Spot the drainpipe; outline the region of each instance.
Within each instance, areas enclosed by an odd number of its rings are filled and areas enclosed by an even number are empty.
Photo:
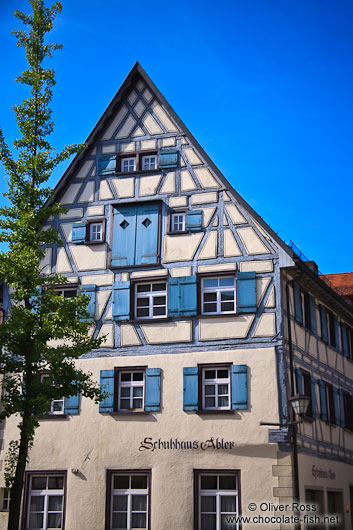
[[[286,284],[286,305],[287,315],[288,337],[289,360],[290,362],[290,375],[291,397],[295,396],[294,387],[294,377],[293,354],[292,338],[291,329],[290,309],[289,296],[289,285],[293,285],[294,280],[289,280]],[[291,411],[291,415],[293,420],[292,427],[293,458],[294,478],[294,492],[295,500],[299,502],[299,479],[298,458],[297,435],[297,426],[294,415],[293,411]]]

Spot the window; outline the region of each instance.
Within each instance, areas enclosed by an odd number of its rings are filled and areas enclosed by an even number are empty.
[[[54,290],[55,295],[58,296],[60,295],[66,298],[73,298],[77,296],[77,287],[60,287]]]
[[[62,529],[64,520],[64,502],[65,478],[64,474],[57,473],[49,474],[34,474],[29,473],[27,477],[28,481],[28,490],[26,504],[27,510],[25,526],[26,530],[33,529],[49,530],[50,529]]]
[[[155,264],[159,262],[159,203],[139,203],[141,204],[118,206],[114,208],[114,225],[111,260],[111,265],[120,267]]]
[[[144,318],[149,319],[162,318],[167,316],[167,282],[150,282],[141,284],[139,283],[135,285],[135,318],[140,319]]]
[[[116,155],[103,155],[99,158],[98,167],[98,171],[99,175],[108,175],[115,174],[116,172]]]
[[[244,410],[248,408],[248,393],[247,388],[248,384],[247,365],[203,365],[183,368],[183,411],[200,411],[211,412],[233,410]]]
[[[313,332],[316,333],[317,329],[316,322],[316,310],[315,301],[313,297],[307,292],[301,290],[298,285],[295,284],[293,288],[294,302],[294,312],[295,318],[297,322]]]
[[[4,511],[8,511],[9,509],[10,499],[10,495],[11,491],[10,488],[1,488],[2,497],[1,504],[1,510]]]
[[[239,525],[234,523],[231,518],[240,514],[238,493],[239,489],[239,476],[237,472],[224,471],[214,472],[210,472],[197,470],[195,473],[195,481],[197,485],[197,493],[195,514],[196,522],[195,527],[199,530],[221,530],[229,528],[239,529]]]
[[[57,415],[63,415],[65,411],[65,407],[64,406],[65,400],[63,396],[61,399],[56,399],[51,401],[50,414]],[[49,374],[42,374],[41,377],[41,383],[45,380],[49,381],[50,377]]]
[[[136,170],[136,157],[128,157],[124,158],[121,158],[121,172],[135,172]]]
[[[335,410],[334,395],[333,388],[331,384],[326,383],[326,393],[327,413],[328,417],[327,421],[330,423],[335,424],[337,423],[337,419],[336,417]]]
[[[314,489],[305,489],[305,503],[309,504],[316,505],[317,509],[316,514],[322,516],[324,513],[324,506],[323,491]],[[305,526],[306,530],[325,530],[325,525],[315,524],[308,524]]]
[[[201,283],[202,309],[201,314],[220,314],[235,313],[235,277],[225,277],[217,278],[211,277],[209,278],[202,278]]]
[[[108,528],[111,530],[135,530],[133,529],[145,530],[149,530],[149,501],[150,479],[149,473],[135,472],[128,473],[118,472],[109,472],[109,486],[110,490],[109,501],[110,511],[109,515],[110,519]]]
[[[148,155],[146,156],[142,156],[142,170],[153,170],[157,168],[157,156],[155,155]]]
[[[310,418],[313,418],[313,392],[315,392],[315,385],[313,389],[312,386],[312,380],[310,374],[307,372],[303,371],[303,386],[304,394],[305,396],[309,396],[311,398],[308,407],[307,411],[306,416]]]
[[[333,347],[338,349],[340,345],[339,340],[339,330],[338,321],[337,317],[320,305],[319,307],[320,311],[321,336],[322,340],[327,343]]]
[[[145,412],[160,411],[161,395],[161,372],[160,368],[133,367],[118,367],[112,370],[101,370],[100,375],[100,387],[106,396],[104,400],[99,403],[99,413],[111,413],[118,412],[122,413],[133,412]]]
[[[90,242],[99,242],[103,241],[103,221],[98,221],[100,222],[90,222],[89,225],[89,233],[88,237]]]
[[[144,398],[145,378],[145,374],[143,370],[136,371],[118,371],[118,410],[124,411],[129,410],[144,410]]]
[[[181,212],[179,213],[173,213],[171,216],[171,232],[178,232],[185,231],[185,212]]]
[[[343,392],[343,403],[344,413],[345,423],[345,427],[351,431],[353,431],[353,396],[348,393],[344,391]]]
[[[223,367],[204,367],[202,370],[202,408],[205,410],[230,410],[230,368],[225,366]]]

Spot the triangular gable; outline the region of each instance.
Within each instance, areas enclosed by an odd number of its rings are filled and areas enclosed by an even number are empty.
[[[225,251],[233,255],[238,255],[240,245],[244,254],[260,254],[269,252],[271,240],[281,247],[288,256],[293,257],[293,252],[234,189],[208,156],[139,64],[137,62],[86,141],[88,148],[76,156],[55,188],[55,199],[69,204],[90,202],[97,200],[122,199],[130,197],[126,194],[127,185],[122,189],[118,179],[103,180],[98,191],[93,185],[96,172],[95,158],[98,144],[102,154],[115,153],[117,149],[124,154],[135,151],[136,140],[141,150],[152,149],[157,140],[160,149],[176,146],[176,136],[181,147],[180,170],[177,180],[174,172],[168,172],[162,179],[157,175],[140,177],[140,198],[155,193],[165,194],[203,191],[203,197],[193,196],[191,202],[195,207],[212,202],[212,198],[206,198],[207,190],[224,191],[223,198],[225,206],[224,226],[237,225],[237,231],[232,233],[230,229],[225,232]],[[202,255],[206,255],[213,242],[209,241]],[[134,178],[130,178],[130,189],[134,187]],[[175,197],[175,206],[181,205]],[[80,183],[76,179],[89,179]],[[252,224],[243,228],[241,224]],[[70,183],[74,176],[75,182]]]

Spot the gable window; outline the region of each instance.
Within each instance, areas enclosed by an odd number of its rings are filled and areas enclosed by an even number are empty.
[[[205,410],[230,410],[230,367],[225,366],[223,367],[215,366],[213,367],[206,367],[202,368],[202,408]]]
[[[239,500],[238,496],[239,486],[238,482],[239,477],[237,472],[225,471],[219,471],[195,470],[195,479],[197,486],[197,506],[195,515],[196,521],[195,527],[199,530],[209,529],[216,530],[220,530],[228,528],[239,528],[238,524],[230,524],[229,519],[239,514]]]
[[[201,296],[202,302],[201,314],[220,314],[235,313],[235,277],[228,276],[230,277],[223,277],[217,278],[213,277],[207,278],[202,278],[201,283]]]
[[[65,479],[64,474],[39,474],[29,473],[27,477],[29,484],[26,503],[27,510],[27,514],[25,526],[26,530],[33,529],[40,529],[45,530],[54,529],[62,529],[64,521],[64,501]]]
[[[92,242],[99,242],[103,241],[103,221],[98,221],[100,222],[90,222],[89,225],[89,241]]]
[[[161,393],[160,388],[161,368],[131,367],[116,367],[115,369],[109,370],[101,370],[100,375],[100,387],[105,396],[104,400],[99,403],[99,413],[112,413],[116,412],[125,413],[131,412],[135,413],[160,411]]]
[[[149,530],[149,501],[150,479],[149,473],[137,471],[128,473],[120,472],[110,472],[109,483],[110,494],[109,497],[110,510],[109,517],[110,517],[109,528],[111,530],[121,529],[132,530],[136,529],[145,530]]]
[[[153,170],[157,168],[157,155],[144,155],[146,156],[142,156],[142,170]]]
[[[177,212],[179,213],[175,213],[171,214],[171,224],[170,231],[173,232],[181,232],[185,231],[185,219],[186,215],[185,212]]]
[[[122,371],[118,371],[118,409],[123,411],[130,410],[136,411],[139,410],[144,410],[144,399],[145,377],[145,373],[143,370],[131,371]]]
[[[151,282],[147,283],[137,283],[135,286],[135,318],[140,319],[144,318],[149,319],[162,318],[167,316],[167,282]]]
[[[112,247],[111,264],[114,267],[157,264],[159,260],[159,203],[142,203],[132,205],[116,206],[114,209],[114,226]]]
[[[125,157],[120,159],[121,167],[121,172],[135,172],[136,170],[136,157]]]

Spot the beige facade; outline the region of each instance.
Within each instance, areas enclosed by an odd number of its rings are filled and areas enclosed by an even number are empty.
[[[288,505],[284,513],[290,518],[296,487],[296,460],[292,442],[288,398],[296,389],[291,382],[298,367],[308,370],[352,394],[353,362],[336,349],[294,319],[293,281],[290,285],[291,338],[287,332],[286,283],[297,277],[298,258],[230,186],[138,64],[91,135],[87,150],[76,157],[57,187],[57,200],[68,206],[68,213],[45,223],[59,227],[63,245],[47,248],[43,265],[44,273],[59,272],[67,276],[71,288],[90,288],[93,336],[105,337],[102,347],[77,361],[110,395],[100,406],[81,397],[74,406],[41,419],[28,465],[23,505],[23,530],[29,529],[35,517],[48,522],[50,513],[55,527],[67,530],[164,529],[167,525],[176,530],[240,528],[239,524],[224,517],[273,515],[273,506]],[[334,469],[335,488],[342,489],[345,506],[351,502],[353,435],[348,426],[334,426],[321,418],[299,425],[297,438],[300,497],[303,502],[317,482],[325,493],[324,510],[340,497],[326,496],[332,485],[310,475],[309,466]],[[353,312],[328,291],[320,300],[320,281],[311,278],[316,298],[316,322],[320,320],[319,303],[334,304],[340,320],[350,326]],[[2,428],[1,469],[10,441],[18,438],[17,418],[10,418]],[[42,495],[44,505],[35,512],[29,498]],[[56,502],[50,489],[50,477],[56,477]],[[6,528],[7,514],[0,511],[0,530]],[[294,527],[277,521],[270,528]],[[244,527],[259,528],[259,522],[253,521]],[[251,513],[248,503],[256,503],[257,510]],[[48,508],[50,502],[56,504],[56,511]],[[319,389],[315,387],[316,400],[319,404]],[[8,310],[12,303],[8,292]],[[346,513],[346,530],[350,520]]]

